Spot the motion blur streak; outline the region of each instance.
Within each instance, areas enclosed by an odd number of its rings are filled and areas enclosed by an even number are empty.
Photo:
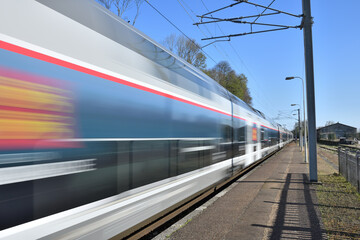
[[[61,162],[44,164],[40,164],[24,166],[3,168],[0,168],[0,185],[6,184],[26,181],[52,177],[65,175],[78,173],[95,170],[95,165],[94,161],[97,159],[85,159],[83,160],[78,160],[67,162]]]
[[[53,79],[49,79],[19,71],[13,70],[6,68],[0,68],[0,133],[0,149],[32,147],[46,144],[46,139],[57,139],[74,137],[73,122],[73,109],[71,96],[71,92],[64,88],[64,84]],[[54,146],[53,142],[50,146]]]
[[[12,240],[27,239],[108,239],[125,232],[134,230],[223,181],[242,168],[281,148],[292,139],[292,134],[262,113],[243,102],[201,71],[162,47],[129,24],[103,8],[95,0],[2,0],[0,10],[0,98],[0,239]]]

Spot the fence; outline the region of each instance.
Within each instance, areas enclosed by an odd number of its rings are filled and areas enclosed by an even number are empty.
[[[357,153],[352,152],[347,149],[345,150],[338,148],[339,171],[346,179],[349,182],[354,186],[356,187],[358,192],[360,192],[360,151],[355,152]]]

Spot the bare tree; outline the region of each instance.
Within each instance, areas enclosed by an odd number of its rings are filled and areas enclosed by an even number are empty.
[[[204,70],[206,67],[206,57],[201,51],[200,45],[196,43],[195,40],[189,39],[183,36],[177,36],[173,34],[167,37],[163,42],[164,45],[170,49],[168,50],[170,50],[175,53],[189,63],[200,69]]]
[[[172,34],[167,37],[162,42],[170,51],[175,52],[176,48],[176,44],[177,38],[176,34]]]
[[[140,8],[142,4],[144,1],[145,0],[134,0],[134,4],[136,8],[136,13],[134,18],[133,21],[132,25],[135,25],[135,23],[138,17],[140,12]]]
[[[325,126],[328,126],[334,124],[336,123],[333,121],[326,121]]]
[[[129,8],[130,8],[133,1],[134,0],[113,0],[113,3],[116,8],[117,12],[117,15],[120,17],[122,17],[123,13]]]
[[[108,9],[111,10],[111,6],[114,6],[115,8],[116,13],[119,17],[124,18],[123,15],[125,12],[135,6],[135,15],[132,22],[132,25],[135,25],[135,23],[140,13],[140,8],[144,1],[145,0],[97,0],[97,1]]]
[[[108,9],[110,9],[112,4],[113,4],[113,0],[97,0],[97,1]]]

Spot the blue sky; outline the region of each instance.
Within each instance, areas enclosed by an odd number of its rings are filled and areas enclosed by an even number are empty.
[[[360,28],[356,25],[360,22],[357,16],[360,8],[360,0],[350,0],[345,3],[333,0],[311,0],[311,6],[314,19],[313,32],[316,110],[317,127],[324,126],[327,121],[340,122],[360,129],[360,75],[358,71],[360,67]],[[287,30],[232,38],[230,42],[218,42],[203,49],[215,62],[208,58],[206,66],[211,67],[218,62],[225,60],[239,73],[243,73],[247,76],[254,107],[259,109],[290,129],[294,126],[295,120],[287,118],[296,107],[289,106],[293,103],[302,105],[302,86],[300,78],[290,81],[284,81],[286,76],[298,76],[305,79],[303,37],[303,32],[297,28]],[[235,2],[228,0],[219,1],[211,0],[149,0],[149,2],[187,35],[203,46],[210,42],[200,40],[205,37],[241,33],[250,31],[249,25],[230,23],[208,24],[197,27],[192,24],[200,20],[195,16],[229,5]],[[172,33],[182,34],[144,1],[135,26],[156,41],[160,42]],[[242,3],[229,9],[213,14],[214,17],[222,17],[227,18],[251,15],[260,13],[263,9]],[[270,7],[296,14],[302,14],[301,0],[276,0]],[[261,17],[257,22],[271,23],[287,25],[300,25],[301,19],[283,15]],[[252,0],[252,2],[267,6],[273,0]],[[130,10],[125,13],[125,18],[132,19],[134,13]],[[263,27],[254,27],[254,31],[267,29]]]

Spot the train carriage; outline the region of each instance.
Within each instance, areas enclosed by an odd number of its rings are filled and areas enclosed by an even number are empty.
[[[1,239],[35,239],[39,238],[56,239],[63,237],[92,239],[109,238],[147,221],[153,216],[164,213],[217,183],[231,176],[234,170],[247,166],[292,140],[290,133],[230,93],[213,80],[92,0],[3,0],[0,11],[0,33],[0,213]]]

